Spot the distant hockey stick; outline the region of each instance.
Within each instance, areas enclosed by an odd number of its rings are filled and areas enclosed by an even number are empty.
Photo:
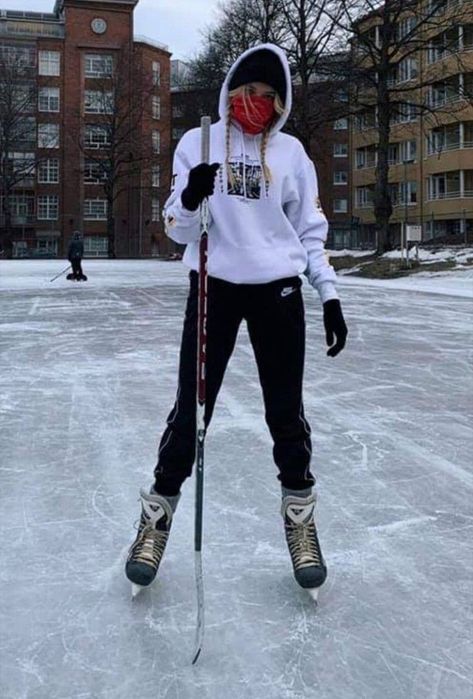
[[[66,268],[52,279],[49,281],[52,282],[54,281],[61,276],[71,268],[71,265],[70,265]]]
[[[197,621],[195,650],[192,664],[196,663],[202,650],[204,631],[204,595],[202,561],[203,498],[204,460],[206,383],[207,316],[207,262],[208,240],[208,200],[204,199],[200,208],[200,229],[201,233],[199,253],[198,327],[197,338],[197,409],[196,413],[197,431],[196,458],[195,532],[195,568],[197,599]],[[201,162],[209,163],[211,117],[205,116],[201,120]]]

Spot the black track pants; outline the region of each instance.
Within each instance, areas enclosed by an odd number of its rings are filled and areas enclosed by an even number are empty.
[[[233,351],[240,323],[245,319],[256,360],[264,399],[266,420],[274,443],[273,456],[279,471],[279,480],[288,489],[304,489],[315,483],[309,469],[311,454],[310,428],[304,416],[302,400],[302,387],[305,345],[305,320],[300,278],[293,277],[265,284],[233,284],[209,276],[208,285],[207,363],[206,369],[207,385],[205,423],[209,425],[226,367]],[[196,449],[196,395],[198,274],[190,272],[190,291],[187,303],[180,354],[179,383],[176,402],[167,420],[167,426],[159,446],[158,462],[155,471],[155,490],[164,495],[176,495],[184,480],[191,475]]]

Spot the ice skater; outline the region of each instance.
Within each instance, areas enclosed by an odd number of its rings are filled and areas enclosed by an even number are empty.
[[[87,277],[83,273],[81,264],[84,252],[84,246],[80,231],[75,231],[69,245],[68,252],[68,258],[71,263],[72,268],[72,272],[67,275],[67,279],[78,281],[87,281]]]
[[[296,581],[304,588],[320,588],[328,575],[315,526],[315,479],[310,469],[311,455],[310,428],[304,413],[302,391],[305,344],[305,323],[300,274],[304,273],[321,298],[329,357],[335,357],[345,346],[347,330],[335,286],[336,276],[323,251],[329,225],[319,204],[317,179],[314,166],[297,139],[281,132],[290,112],[292,98],[289,66],[284,52],[272,44],[262,44],[243,53],[230,70],[221,89],[219,106],[220,120],[211,127],[211,165],[200,162],[200,129],[193,129],[185,134],[178,145],[174,159],[173,189],[164,209],[166,232],[176,242],[187,245],[183,260],[190,269],[190,286],[182,336],[177,397],[160,442],[152,489],[140,491],[142,508],[137,536],[129,551],[125,574],[135,585],[146,586],[154,580],[163,556],[184,480],[191,475],[196,449],[196,420],[197,308],[199,245],[199,206],[205,197],[209,197],[210,222],[209,227],[207,353],[206,377],[207,383],[205,423],[208,427],[228,361],[232,355],[240,323],[246,322],[257,365],[265,406],[265,416],[274,444],[273,455],[282,489],[282,517]]]

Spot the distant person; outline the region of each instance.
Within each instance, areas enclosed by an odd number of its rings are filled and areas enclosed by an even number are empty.
[[[174,188],[164,208],[167,235],[176,242],[187,245],[183,260],[190,269],[190,287],[180,353],[179,386],[175,403],[162,436],[151,490],[141,490],[142,512],[137,535],[129,551],[125,574],[134,585],[145,586],[153,581],[161,561],[184,480],[191,474],[196,452],[196,391],[199,243],[199,205],[209,196],[208,309],[206,360],[206,427],[210,422],[215,402],[242,322],[246,322],[258,369],[265,405],[265,416],[274,444],[273,455],[281,484],[283,524],[296,580],[302,588],[316,589],[324,583],[327,573],[315,526],[315,477],[310,471],[312,451],[309,425],[304,414],[302,390],[305,347],[305,319],[300,275],[304,273],[321,298],[328,353],[333,358],[345,347],[347,331],[335,285],[336,275],[323,250],[329,225],[319,202],[316,169],[298,139],[281,131],[291,111],[291,78],[286,54],[273,44],[263,44],[244,52],[229,71],[220,94],[220,121],[211,126],[210,147],[211,164],[201,163],[201,136],[199,128],[187,132],[178,144],[174,158]],[[245,484],[250,512],[258,512],[261,464],[253,463],[254,479]],[[242,453],[248,454],[247,434],[243,429],[238,433]],[[239,473],[227,474],[230,489],[232,479],[239,478]],[[320,377],[325,369],[319,364]],[[223,459],[222,468],[229,468]]]
[[[81,281],[87,281],[87,277],[83,274],[81,263],[84,252],[84,246],[80,231],[75,231],[72,239],[69,245],[68,252],[68,259],[71,263],[72,271],[66,278],[70,280]]]

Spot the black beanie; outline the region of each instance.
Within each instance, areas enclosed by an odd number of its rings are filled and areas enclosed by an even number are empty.
[[[272,51],[268,49],[261,49],[252,53],[239,63],[231,78],[229,85],[229,91],[251,82],[262,82],[271,86],[278,94],[285,105],[287,88],[286,83],[286,77],[282,63],[278,56]]]

